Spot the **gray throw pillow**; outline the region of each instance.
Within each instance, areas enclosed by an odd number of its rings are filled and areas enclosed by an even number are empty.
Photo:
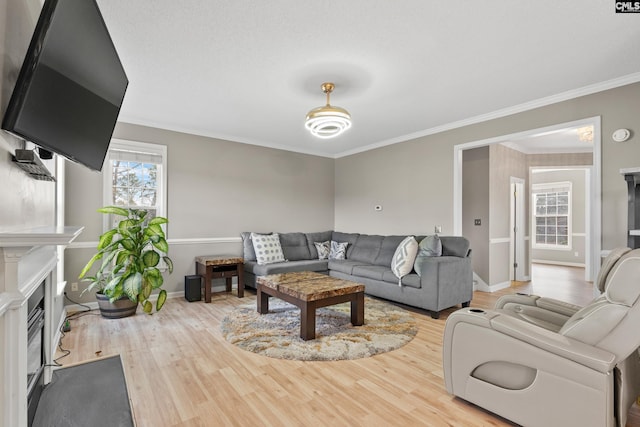
[[[418,252],[417,256],[432,256],[430,257],[438,256],[442,256],[443,251],[442,247],[442,243],[438,235],[433,235],[431,236],[427,236],[419,243]]]

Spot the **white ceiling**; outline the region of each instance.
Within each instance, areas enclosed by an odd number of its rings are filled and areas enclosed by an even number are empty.
[[[120,121],[330,157],[338,157],[625,84],[640,80],[640,15],[615,13],[614,1],[594,0],[477,1],[391,0],[310,1],[300,0],[97,0],[131,83],[120,114]],[[337,84],[330,103],[347,109],[353,117],[353,128],[332,140],[319,140],[308,134],[303,124],[306,112],[325,103],[320,86],[326,80]]]

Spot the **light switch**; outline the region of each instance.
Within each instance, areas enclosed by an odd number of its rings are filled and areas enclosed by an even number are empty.
[[[481,226],[481,219],[475,219],[474,221],[474,225],[477,226]]]

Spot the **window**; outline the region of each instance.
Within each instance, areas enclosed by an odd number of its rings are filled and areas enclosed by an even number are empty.
[[[104,205],[113,205],[128,208],[144,209],[149,212],[147,218],[150,219],[156,216],[166,216],[166,146],[146,143],[118,140],[112,140],[104,167]],[[104,230],[114,227],[121,218],[105,215]]]
[[[571,182],[561,182],[559,183],[537,184],[532,185],[533,199],[533,229],[532,233],[534,236],[532,247],[540,249],[571,249]]]

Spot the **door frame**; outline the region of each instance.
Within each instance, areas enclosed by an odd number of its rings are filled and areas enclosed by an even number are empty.
[[[527,214],[524,201],[527,196],[524,191],[525,179],[514,177],[510,177],[510,260],[510,280],[521,281],[529,281],[529,276],[525,274],[525,271],[529,271],[528,264],[525,257],[525,235],[527,231],[525,225],[524,219]],[[518,267],[515,267],[516,263]]]
[[[594,129],[592,173],[590,175],[591,199],[589,235],[588,237],[590,257],[586,263],[588,266],[585,270],[585,279],[590,282],[596,277],[600,267],[601,247],[601,205],[602,201],[601,186],[601,115],[588,118],[561,123],[555,125],[523,131],[455,145],[453,155],[454,164],[453,169],[453,235],[462,235],[462,164],[464,150],[505,142],[510,139],[516,139],[534,135],[568,128],[592,125]]]

